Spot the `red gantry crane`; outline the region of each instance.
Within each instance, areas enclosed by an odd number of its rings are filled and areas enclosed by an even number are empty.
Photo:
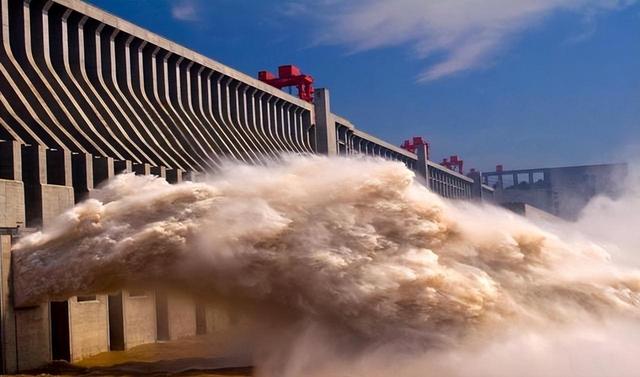
[[[426,148],[426,157],[428,161],[430,158],[430,143],[425,140],[421,137],[413,137],[412,140],[406,140],[402,143],[400,147],[412,153],[416,153],[416,152],[419,147],[424,145]],[[441,165],[460,174],[464,174],[463,167],[464,161],[456,155],[453,155],[448,158],[444,158]]]
[[[298,97],[303,100],[309,102],[313,102],[313,97],[314,91],[313,84],[314,80],[312,76],[303,74],[299,68],[293,65],[283,65],[278,68],[278,77],[268,71],[260,71],[258,75],[259,80],[277,88],[280,89],[287,87],[296,87],[298,90]]]
[[[405,140],[401,146],[400,147],[412,153],[416,153],[416,149],[420,146],[426,146],[426,159],[429,160],[430,158],[430,146],[429,142],[425,140],[421,137],[413,137],[412,140]]]
[[[464,174],[463,167],[464,161],[461,159],[456,155],[453,155],[448,158],[450,159],[444,158],[440,165],[442,165],[449,169],[457,172],[460,174]]]

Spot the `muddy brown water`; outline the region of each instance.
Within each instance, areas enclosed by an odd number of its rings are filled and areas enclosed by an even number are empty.
[[[197,337],[192,337],[169,342],[162,342],[134,347],[126,351],[114,351],[101,353],[74,363],[56,361],[40,369],[30,371],[22,375],[59,376],[136,376],[140,375],[151,376],[230,376],[247,377],[252,376],[253,370],[247,357],[243,357],[228,354],[224,347],[225,339],[221,338]]]

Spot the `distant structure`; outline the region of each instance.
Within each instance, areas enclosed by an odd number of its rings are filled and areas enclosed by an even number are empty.
[[[496,171],[482,173],[483,183],[494,188],[494,199],[496,203],[501,204],[509,208],[522,204],[532,206],[564,219],[569,220],[576,220],[581,211],[592,198],[598,195],[603,195],[615,198],[620,195],[628,170],[627,163],[591,165],[566,167],[513,170],[504,170],[501,164],[496,167]]]

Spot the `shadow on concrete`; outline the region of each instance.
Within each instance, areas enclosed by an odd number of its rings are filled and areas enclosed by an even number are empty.
[[[238,359],[230,358],[183,358],[182,359],[151,361],[153,362],[130,362],[109,366],[84,367],[61,361],[54,362],[42,368],[22,373],[24,375],[87,376],[133,376],[137,375],[154,376],[224,376],[238,376],[245,377],[252,376],[253,368],[249,366],[237,366],[242,364]]]

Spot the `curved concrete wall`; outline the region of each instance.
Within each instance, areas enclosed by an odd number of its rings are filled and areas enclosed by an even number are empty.
[[[223,159],[229,158],[256,164],[282,152],[313,153],[311,129],[313,106],[222,65],[79,1],[1,0],[0,15],[2,19],[0,62],[0,139],[66,150],[173,169],[200,171],[217,167]]]
[[[308,103],[78,0],[0,0],[0,17],[2,21],[0,52],[0,139],[98,158],[113,159],[117,172],[127,169],[166,173],[167,177],[178,177],[182,172],[215,170],[226,159],[258,164],[284,153],[319,153],[331,155],[363,154],[401,161],[408,167],[418,172],[435,191],[447,197],[462,198],[471,196],[470,180],[438,165],[359,130],[347,120],[331,113],[328,90],[317,89],[314,104]]]

